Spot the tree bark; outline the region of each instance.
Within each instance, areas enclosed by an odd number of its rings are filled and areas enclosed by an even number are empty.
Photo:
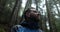
[[[54,20],[54,17],[52,13],[51,12],[51,7],[50,9],[51,5],[50,7],[51,4],[48,4],[47,0],[46,1],[46,5],[48,17],[49,24],[50,28],[50,32],[57,32]]]
[[[33,0],[27,0],[26,5],[24,11],[31,7],[32,1]]]
[[[58,16],[60,16],[60,12],[56,2],[58,1],[53,0],[54,4],[55,5],[58,12]]]
[[[11,19],[10,23],[11,21],[10,26],[12,26],[16,24],[19,24],[17,23],[18,21],[17,22],[18,13],[19,11],[21,6],[22,0],[16,0],[16,2],[11,15]]]

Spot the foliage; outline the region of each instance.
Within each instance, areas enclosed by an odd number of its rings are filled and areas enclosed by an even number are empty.
[[[26,4],[24,4],[25,5],[25,7],[22,7],[23,5],[22,6],[24,0],[21,0],[22,1],[22,5],[21,2],[17,2],[18,4],[16,4],[16,0],[0,0],[0,24],[7,24],[10,25],[10,23],[12,23],[14,21],[16,21],[13,24],[15,23],[16,25],[17,23],[19,24],[18,22],[20,22],[20,19],[23,17],[21,16],[26,9],[32,6],[32,4],[34,4],[33,7],[35,7],[40,12],[41,16],[40,26],[42,30],[44,30],[45,32],[48,32],[49,31],[50,32],[50,30],[47,28],[48,26],[46,25],[47,24],[46,22],[48,22],[49,25],[49,27],[54,27],[55,26],[55,28],[52,29],[52,32],[53,30],[55,31],[54,29],[56,29],[56,27],[58,32],[60,32],[60,25],[59,25],[60,24],[60,0],[47,0],[47,3],[46,3],[46,0],[33,0],[33,1],[32,0],[26,0]],[[0,27],[0,32],[5,32],[4,28],[2,26]],[[17,8],[14,6],[17,5]],[[20,6],[18,6],[18,4],[20,4]],[[11,18],[13,21],[11,22]],[[18,12],[18,9],[20,12]],[[48,5],[47,7],[46,5]],[[57,17],[55,17],[57,15]],[[14,8],[16,8],[14,9]],[[15,10],[13,11],[13,10]],[[12,13],[12,12],[14,12]],[[15,19],[15,18],[17,18]],[[34,1],[35,1],[35,2]],[[24,2],[25,3],[25,2]],[[12,17],[13,16],[13,17]],[[19,18],[18,17],[19,17]],[[21,17],[21,18],[20,17]],[[14,19],[14,20],[13,19]],[[56,26],[55,25],[56,25]],[[51,28],[50,29],[51,29]]]

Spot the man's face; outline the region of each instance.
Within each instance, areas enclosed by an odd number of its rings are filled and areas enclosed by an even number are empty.
[[[39,14],[40,15],[37,10],[33,9],[31,9],[30,15],[36,18],[39,18]]]
[[[30,18],[35,20],[39,20],[40,16],[40,15],[37,10],[33,9],[31,9],[30,16]]]

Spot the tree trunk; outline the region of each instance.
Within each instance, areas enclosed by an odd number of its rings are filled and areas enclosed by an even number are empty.
[[[32,1],[33,0],[27,0],[26,5],[24,11],[31,7]]]
[[[10,26],[12,26],[16,24],[19,24],[17,23],[18,21],[17,22],[18,13],[19,11],[21,6],[22,0],[16,0],[16,2],[11,15],[11,19],[10,23],[11,21]]]
[[[36,9],[38,12],[38,0],[35,0],[36,5]]]
[[[50,28],[50,32],[58,32],[56,30],[55,21],[54,23],[54,18],[51,12],[51,7],[50,9],[51,5],[50,7],[51,3],[49,5],[47,1],[47,0],[46,1],[46,6],[48,15],[48,19]]]
[[[55,5],[58,12],[58,16],[60,16],[60,12],[56,2],[58,1],[53,0],[54,4]]]

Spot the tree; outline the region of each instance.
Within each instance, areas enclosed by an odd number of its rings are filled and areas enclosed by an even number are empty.
[[[12,26],[16,24],[17,24],[17,20],[18,14],[19,11],[21,6],[22,0],[16,0],[16,2],[11,15],[11,21],[10,25]]]
[[[57,5],[57,1],[55,0],[53,0],[54,4],[55,5],[58,12],[58,16],[60,16],[60,12],[58,6]]]
[[[30,8],[32,3],[32,0],[27,0],[26,5],[24,11],[28,8]]]
[[[50,32],[57,32],[54,20],[54,17],[51,11],[51,1],[50,4],[47,2],[47,0],[46,1],[46,7],[47,7],[48,19],[50,28]]]

